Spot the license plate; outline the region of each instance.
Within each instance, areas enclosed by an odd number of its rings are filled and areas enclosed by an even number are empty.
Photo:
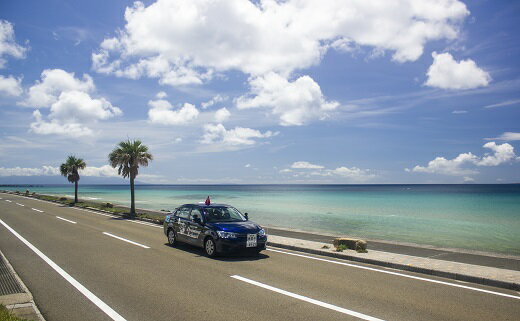
[[[247,238],[246,247],[256,247],[257,245],[257,235],[255,234],[247,234]]]

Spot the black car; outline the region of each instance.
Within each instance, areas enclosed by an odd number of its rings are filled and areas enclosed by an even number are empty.
[[[257,254],[266,249],[267,236],[264,229],[256,223],[249,221],[247,213],[243,214],[234,207],[224,204],[209,204],[186,204],[179,207],[171,214],[166,216],[164,223],[164,232],[168,239],[170,245],[175,246],[178,242],[182,242],[204,248],[205,252],[209,257],[213,257],[219,254],[235,251],[248,250]]]

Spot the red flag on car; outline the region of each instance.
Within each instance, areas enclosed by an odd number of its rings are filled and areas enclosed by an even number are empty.
[[[208,196],[205,202],[205,205],[210,205],[211,204],[210,197]]]

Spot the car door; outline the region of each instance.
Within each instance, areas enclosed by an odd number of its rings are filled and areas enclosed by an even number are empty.
[[[189,221],[190,217],[191,207],[187,206],[181,206],[177,212],[176,218],[176,222],[174,224],[177,237],[177,240],[181,242],[192,243],[189,241],[191,241],[189,237],[188,238]]]
[[[189,242],[194,245],[198,246],[202,246],[203,240],[203,232],[204,228],[203,224],[197,223],[194,218],[196,217],[200,218],[200,219],[202,223],[203,217],[202,213],[199,207],[194,207],[191,212],[190,217],[189,223],[188,234]]]

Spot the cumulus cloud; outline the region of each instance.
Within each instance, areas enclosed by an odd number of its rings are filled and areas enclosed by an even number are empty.
[[[298,162],[294,162],[291,166],[291,168],[296,169],[323,169],[324,167],[324,166],[313,164],[306,161],[296,161]]]
[[[270,73],[250,80],[251,94],[239,97],[236,101],[237,108],[241,109],[256,108],[262,107],[271,109],[272,114],[277,115],[282,126],[297,126],[302,125],[314,119],[323,119],[327,117],[329,113],[338,107],[340,103],[333,101],[327,101],[322,94],[320,86],[309,76],[302,76],[291,82],[278,74],[274,73]]]
[[[202,109],[206,109],[218,103],[228,100],[228,97],[220,94],[217,94],[208,101],[206,102],[202,102],[201,105]]]
[[[82,79],[76,78],[74,73],[69,73],[61,69],[45,69],[41,75],[41,80],[36,81],[34,85],[29,88],[27,96],[19,105],[28,107],[39,108],[47,108],[57,101],[61,93],[71,91],[79,91],[87,93],[91,93],[95,90],[95,86],[93,80],[88,74],[84,74]]]
[[[328,49],[334,48],[344,49],[347,43],[374,48],[379,52],[390,51],[394,60],[399,62],[414,61],[420,57],[426,42],[443,39],[455,39],[459,32],[459,25],[469,13],[464,3],[456,0],[421,1],[410,0],[380,1],[375,0],[355,1],[334,0],[323,2],[308,0],[272,1],[264,0],[256,2],[245,0],[230,1],[222,0],[159,0],[147,6],[140,1],[125,10],[126,24],[115,37],[105,39],[98,50],[92,54],[93,68],[99,72],[136,79],[144,76],[159,79],[160,83],[173,85],[198,84],[212,78],[217,72],[237,70],[256,77],[272,71],[288,76],[294,70],[307,68],[319,63]]]
[[[148,112],[149,121],[154,124],[173,125],[179,125],[186,124],[198,117],[199,112],[195,106],[186,102],[181,108],[177,110],[173,110],[174,107],[167,101],[159,99],[161,100],[153,100],[148,102],[148,105],[151,107]]]
[[[9,168],[0,167],[0,176],[51,176],[60,175],[59,168],[50,166],[43,166],[39,168],[23,168],[19,167]]]
[[[215,112],[215,121],[219,123],[221,123],[227,120],[228,120],[231,115],[231,114],[226,107],[220,109]]]
[[[0,76],[0,95],[9,96],[14,96],[16,97],[21,95],[23,91],[21,85],[21,79],[18,79],[10,75],[10,76],[5,77],[1,75]]]
[[[494,140],[511,141],[515,141],[520,140],[520,133],[514,132],[504,132],[503,134],[497,137],[493,138],[486,138],[486,140]]]
[[[404,169],[409,172],[418,172],[440,174],[455,176],[466,176],[476,174],[479,172],[473,168],[468,168],[468,166],[497,166],[506,163],[512,162],[516,160],[520,160],[520,158],[515,155],[513,146],[507,143],[499,145],[494,142],[488,142],[482,146],[491,150],[493,153],[487,153],[480,157],[477,156],[471,153],[463,153],[452,159],[447,159],[443,157],[437,157],[433,160],[429,162],[427,166],[416,166],[412,169]]]
[[[219,144],[231,146],[246,145],[253,145],[256,143],[256,139],[268,138],[277,134],[269,131],[263,133],[258,130],[241,127],[236,127],[233,129],[228,130],[221,124],[206,124],[204,127],[204,133],[201,142],[204,144]]]
[[[474,61],[470,59],[464,60],[457,62],[450,53],[446,53],[438,54],[434,51],[432,54],[434,60],[427,72],[427,76],[428,78],[425,85],[443,89],[470,89],[487,86],[491,80],[489,73],[478,67]]]
[[[30,126],[32,131],[38,134],[55,134],[74,137],[88,136],[93,134],[92,130],[87,125],[101,120],[105,120],[122,114],[121,109],[112,105],[109,101],[102,97],[98,98],[94,98],[91,96],[95,90],[95,86],[92,78],[88,75],[83,75],[83,79],[79,79],[75,77],[74,73],[69,73],[60,69],[47,69],[42,72],[40,81],[36,81],[34,85],[30,87],[27,93],[27,97],[19,104],[23,106],[37,108],[50,108],[49,112],[46,118],[38,109],[33,114],[35,121]]]
[[[102,165],[104,166],[96,167],[92,166],[88,166],[84,169],[80,171],[80,175],[86,176],[101,177],[117,177],[119,176],[117,170],[109,165]]]
[[[313,176],[334,177],[338,177],[347,179],[353,182],[365,182],[377,176],[367,169],[362,169],[355,167],[351,167],[341,166],[334,169],[328,169],[324,166],[315,164],[305,161],[297,161],[292,164],[289,168],[280,170],[279,173],[292,173],[293,175],[310,177]]]
[[[0,20],[0,69],[5,67],[6,60],[5,56],[10,56],[14,58],[20,59],[25,58],[26,48],[16,43],[15,38],[13,25],[8,21],[4,20]]]
[[[167,96],[166,92],[162,91],[161,91],[156,94],[156,98],[161,99],[163,99],[167,97]]]

